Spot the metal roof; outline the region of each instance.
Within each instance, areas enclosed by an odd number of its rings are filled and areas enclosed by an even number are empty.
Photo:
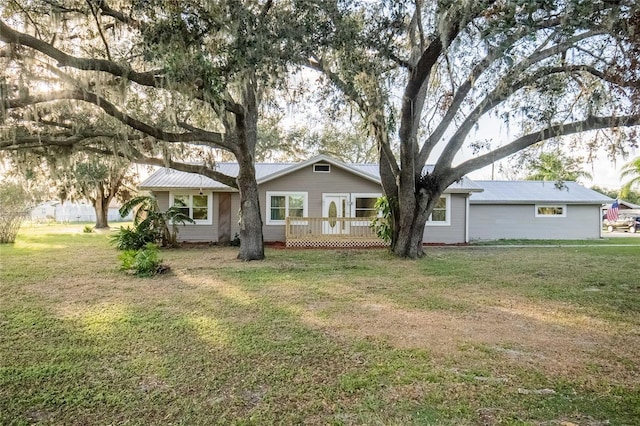
[[[174,188],[191,189],[206,189],[235,191],[235,189],[200,174],[184,172],[166,168],[160,168],[138,186],[142,189],[170,189]],[[268,176],[276,173],[291,166],[291,163],[258,163],[255,165],[256,171],[256,177],[258,181]],[[216,170],[229,176],[237,176],[239,167],[237,163],[232,163],[222,162],[216,164]]]
[[[587,188],[575,182],[564,182],[563,188],[558,188],[554,181],[474,181],[485,191],[472,194],[470,198],[470,203],[475,204],[519,204],[542,203],[585,204],[604,204],[612,201],[612,199],[596,191]]]
[[[258,184],[286,175],[302,168],[318,162],[326,162],[369,180],[380,183],[379,168],[377,164],[349,164],[341,162],[325,155],[319,155],[303,162],[293,163],[256,163],[255,167]],[[139,185],[140,189],[155,190],[180,188],[185,189],[205,189],[223,191],[235,191],[235,189],[204,176],[198,174],[183,172],[167,168],[161,168],[154,173]],[[483,189],[473,181],[465,177],[450,186],[445,192],[477,192]],[[239,164],[225,162],[216,164],[216,170],[229,176],[237,176]],[[424,171],[431,171],[434,166],[425,166]]]

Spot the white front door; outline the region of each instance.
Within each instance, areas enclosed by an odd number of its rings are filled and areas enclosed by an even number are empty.
[[[323,234],[349,234],[349,222],[339,220],[339,218],[344,218],[349,217],[349,194],[323,194],[323,219]]]

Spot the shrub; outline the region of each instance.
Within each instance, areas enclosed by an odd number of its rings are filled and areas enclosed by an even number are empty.
[[[169,246],[173,247],[177,246],[177,228],[178,224],[195,223],[193,219],[186,215],[179,209],[175,207],[171,207],[164,211],[160,211],[156,197],[146,195],[142,195],[133,198],[123,205],[119,211],[121,216],[123,217],[135,210],[133,230],[125,231],[112,238],[112,242],[120,249],[137,249],[142,248],[147,242],[154,242],[159,244],[163,247]],[[131,235],[133,233],[138,235]]]
[[[391,215],[392,213],[391,207],[388,198],[383,196],[377,199],[375,206],[376,210],[381,213],[381,217],[374,218],[370,226],[373,229],[377,236],[387,243],[391,243],[393,232],[393,224]]]
[[[83,233],[92,233],[94,232],[94,228],[93,227],[89,225],[85,225],[83,229]]]
[[[139,226],[135,228],[120,227],[117,233],[110,237],[111,242],[118,250],[138,250],[143,248],[149,243],[155,243],[158,239],[157,231],[147,226]]]
[[[14,243],[21,224],[28,215],[28,193],[18,184],[7,182],[0,182],[0,244]]]
[[[147,243],[142,249],[136,250],[125,250],[119,257],[121,264],[121,270],[130,271],[135,275],[141,277],[147,277],[166,272],[168,268],[162,265],[160,260],[158,246],[152,243]]]

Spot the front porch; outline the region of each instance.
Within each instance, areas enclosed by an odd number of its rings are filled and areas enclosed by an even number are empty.
[[[316,247],[339,248],[372,247],[384,247],[389,245],[379,238],[371,227],[371,218],[321,217],[287,217],[285,227],[286,247]]]

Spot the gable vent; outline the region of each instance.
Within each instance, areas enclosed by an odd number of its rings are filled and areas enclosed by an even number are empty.
[[[318,173],[330,173],[330,164],[320,163],[313,165],[313,172]]]

